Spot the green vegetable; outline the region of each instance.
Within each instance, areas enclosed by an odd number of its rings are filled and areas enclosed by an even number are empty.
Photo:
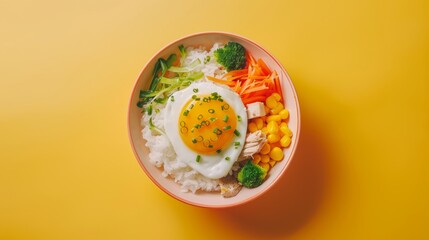
[[[235,129],[234,132],[234,134],[238,137],[241,135],[239,131]]]
[[[178,47],[180,51],[181,56],[180,63],[181,61],[181,65],[183,65],[184,59],[185,59],[187,55],[185,47],[183,45],[179,45],[179,47]]]
[[[156,96],[157,94],[156,90],[160,81],[163,77],[168,69],[172,66],[173,62],[177,59],[177,55],[175,54],[171,54],[167,59],[159,58],[155,64],[152,74],[152,80],[148,90],[144,90],[140,91],[140,96],[139,94],[140,99],[138,103],[137,104],[138,107],[142,107],[147,103],[152,100],[152,98]]]
[[[192,71],[202,62],[199,60],[194,61],[191,65],[186,67],[182,67],[184,58],[186,57],[186,51],[183,45],[180,45],[179,48],[181,56],[181,66],[173,66],[173,64],[177,59],[177,54],[171,54],[167,59],[159,58],[155,64],[152,74],[152,80],[148,89],[146,90],[141,90],[139,96],[139,100],[137,106],[141,108],[149,106],[147,104],[160,98],[165,98],[171,95],[171,92],[175,90],[179,90],[190,85],[192,81],[200,79],[204,76],[204,73]],[[168,78],[164,76],[167,71],[175,73],[176,77]],[[157,103],[165,103],[158,99]]]
[[[263,182],[267,174],[267,172],[265,169],[258,165],[253,163],[249,160],[240,170],[237,176],[237,180],[244,186],[248,188],[254,188],[260,186]]]
[[[218,63],[225,67],[227,71],[242,69],[245,67],[246,63],[246,51],[244,47],[240,44],[235,42],[229,42],[222,48],[218,48],[220,49],[215,50],[214,55],[215,58]]]
[[[225,122],[227,122],[229,118],[229,116],[228,115],[224,115],[223,120]]]

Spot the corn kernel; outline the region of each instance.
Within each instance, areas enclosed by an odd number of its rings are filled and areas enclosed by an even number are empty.
[[[275,134],[277,134],[279,130],[279,127],[277,123],[278,122],[272,121],[268,123],[267,126],[268,133]]]
[[[271,115],[267,117],[267,123],[271,122],[272,121],[276,121],[280,123],[281,121],[281,117],[278,115]]]
[[[286,136],[292,137],[292,135],[293,135],[291,130],[288,127],[286,123],[282,123],[280,126],[280,132],[281,132]]]
[[[250,122],[248,125],[248,128],[251,133],[252,133],[258,130],[257,127],[257,126],[254,122]]]
[[[265,143],[260,151],[261,154],[268,154],[270,152],[271,148],[269,144],[267,143]]]
[[[268,130],[267,127],[263,127],[261,130],[263,133],[268,134]]]
[[[278,113],[282,120],[284,120],[288,118],[289,116],[289,111],[287,109],[283,109]]]
[[[261,155],[259,154],[254,154],[253,157],[252,163],[257,164],[261,161]]]
[[[274,94],[270,95],[274,97],[276,101],[280,101],[281,99],[281,95],[278,93],[272,93]]]
[[[279,114],[283,109],[284,111],[284,107],[282,103],[278,103],[278,105],[270,111],[272,115],[273,114]]]
[[[262,119],[263,118],[256,118],[254,121],[256,124],[258,130],[261,130],[263,128],[264,122]]]
[[[272,160],[268,162],[271,167],[273,167],[276,163],[276,161]]]
[[[279,141],[280,140],[280,136],[278,134],[272,133],[274,134],[268,134],[267,139],[269,143],[275,143]]]
[[[281,148],[281,145],[279,140],[278,142],[272,143],[270,143],[270,148],[273,149],[274,147],[278,147]]]
[[[258,165],[265,169],[267,172],[270,170],[270,165],[267,163],[260,162]]]
[[[282,137],[280,141],[281,146],[283,147],[287,147],[289,146],[291,142],[291,138],[288,136],[286,135]]]
[[[279,161],[283,159],[284,155],[282,149],[278,147],[274,147],[270,152],[270,154],[269,154],[271,158],[272,159],[276,161]]]
[[[270,156],[268,155],[261,155],[261,159],[260,162],[267,163],[270,161]]]
[[[276,107],[278,103],[275,98],[274,96],[269,96],[266,100],[265,102],[267,107],[268,106],[271,110],[272,109]]]

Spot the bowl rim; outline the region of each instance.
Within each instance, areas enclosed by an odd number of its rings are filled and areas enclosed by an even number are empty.
[[[156,186],[171,197],[189,205],[205,208],[213,208],[218,209],[239,206],[254,200],[261,196],[273,187],[284,175],[294,157],[297,148],[299,143],[301,123],[300,105],[299,104],[297,93],[288,73],[279,60],[259,44],[245,37],[234,33],[221,31],[204,31],[186,35],[170,42],[163,47],[149,58],[143,67],[134,83],[128,102],[127,117],[127,128],[129,141],[136,160],[145,173]],[[286,75],[286,79],[291,87],[296,105],[297,112],[296,116],[297,126],[297,132],[294,134],[295,138],[295,144],[291,150],[291,152],[289,160],[284,167],[275,178],[272,183],[260,192],[239,202],[221,205],[212,205],[194,202],[187,200],[176,195],[168,190],[152,177],[152,176],[143,164],[137,152],[135,144],[132,137],[130,124],[131,120],[130,115],[132,104],[133,96],[136,91],[137,85],[143,73],[148,67],[149,63],[159,54],[172,45],[189,38],[204,35],[210,35],[213,34],[220,34],[245,40],[253,44],[259,48],[276,62],[280,68]]]

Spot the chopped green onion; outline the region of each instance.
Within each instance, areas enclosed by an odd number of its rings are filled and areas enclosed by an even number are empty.
[[[209,144],[208,147],[209,148],[213,148],[213,145]]]
[[[210,140],[206,139],[203,141],[203,145],[206,147],[209,147],[210,143]]]
[[[211,117],[210,120],[211,121],[213,122],[217,120],[217,118]]]
[[[201,120],[203,117],[202,113],[201,115],[200,113],[197,118],[199,120]]]
[[[189,110],[185,110],[183,113],[184,116],[188,116],[189,112]]]
[[[152,113],[153,108],[151,104],[150,104],[147,109],[147,112],[149,116],[153,114]]]
[[[144,103],[143,101],[139,101],[137,104],[138,107],[141,108],[143,107]]]
[[[171,96],[170,99],[173,103],[175,99],[174,100],[174,96]]]
[[[189,108],[192,109],[194,106],[194,104],[191,104]]]
[[[236,136],[240,136],[241,135],[239,131],[236,129],[235,128],[234,133]]]
[[[194,88],[193,91],[195,93],[199,92],[198,91],[198,88]]]
[[[234,142],[234,146],[240,146],[240,142]]]
[[[181,132],[182,134],[186,134],[188,132],[188,128],[186,127],[181,127]]]
[[[210,56],[206,56],[204,60],[204,64],[207,64],[210,60]]]
[[[221,149],[217,149],[216,152],[217,153],[221,153]]]
[[[192,143],[195,143],[193,144],[197,143],[197,139],[195,138],[193,138],[192,141]]]
[[[223,130],[227,130],[231,129],[231,126],[228,125],[228,126],[223,127]]]
[[[230,108],[229,104],[225,104],[224,105],[223,104],[221,108],[223,109],[221,110],[228,110]]]
[[[225,157],[225,160],[229,161],[230,159],[230,157]]]
[[[242,119],[240,115],[239,114],[237,117],[238,121],[240,121],[241,123]]]
[[[199,155],[197,155],[196,160],[196,162],[200,162],[201,160],[201,156]]]
[[[164,103],[166,99],[164,98],[156,98],[154,101],[157,103]]]
[[[209,109],[208,112],[212,114],[216,112],[215,111],[214,109]]]
[[[214,133],[217,135],[221,135],[222,133],[222,131],[220,129],[216,128],[213,130],[213,134]]]
[[[180,125],[182,127],[186,126],[186,124],[183,120],[182,122],[181,120]]]
[[[230,116],[226,115],[223,117],[223,121],[226,122],[228,121],[229,117]]]
[[[197,95],[192,95],[192,99],[196,99],[197,97]]]

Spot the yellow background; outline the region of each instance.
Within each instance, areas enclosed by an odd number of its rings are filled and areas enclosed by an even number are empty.
[[[0,239],[204,239],[361,239],[429,239],[429,182],[428,178],[429,156],[429,2],[423,0],[305,1],[140,1],[51,1],[0,1]],[[261,44],[282,62],[295,84],[301,105],[302,117],[302,134],[297,153],[286,175],[274,189],[256,201],[235,209],[213,210],[189,206],[175,200],[156,188],[136,162],[128,141],[126,123],[127,103],[135,80],[144,65],[161,47],[184,35],[207,30],[229,31],[245,36]]]

